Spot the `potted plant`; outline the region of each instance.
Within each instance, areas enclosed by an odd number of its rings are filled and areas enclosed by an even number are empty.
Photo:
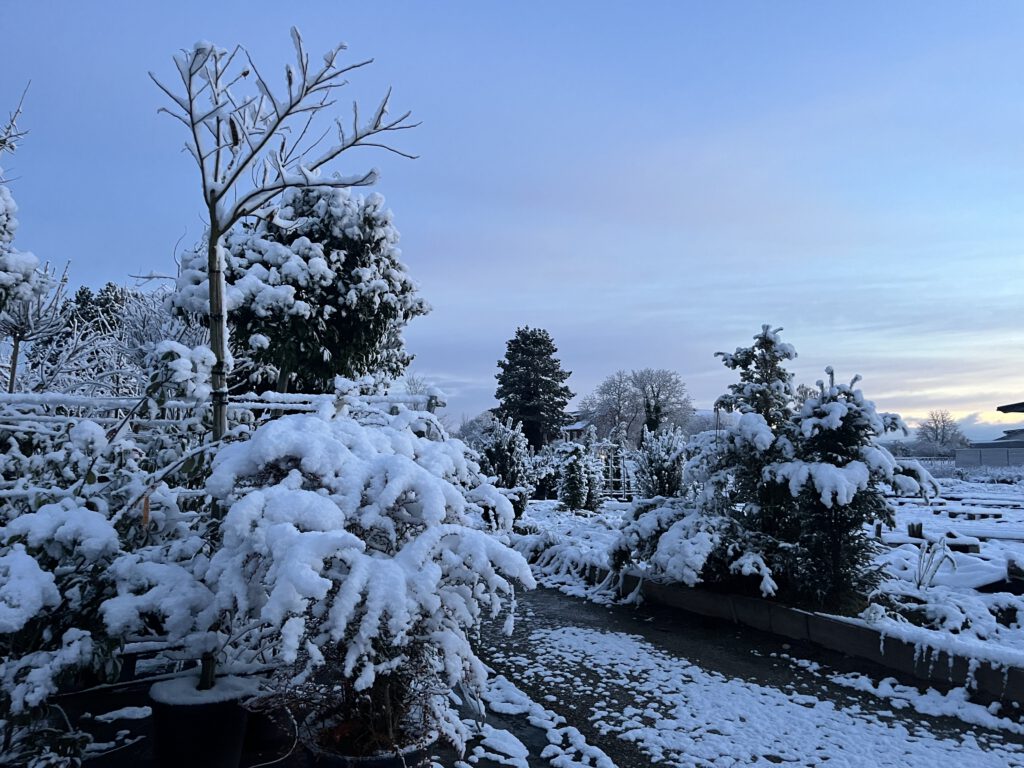
[[[467,641],[484,614],[495,615],[513,606],[514,582],[534,585],[525,560],[485,527],[488,519],[510,527],[514,515],[508,501],[482,478],[461,442],[448,439],[433,416],[400,408],[377,409],[364,405],[357,411],[346,405],[337,415],[290,415],[259,427],[246,442],[224,446],[215,459],[206,489],[226,507],[220,547],[211,559],[204,578],[215,594],[216,611],[235,625],[237,663],[274,666],[269,690],[254,701],[255,709],[287,709],[315,763],[347,766],[346,760],[400,756],[407,764],[434,737],[463,749],[467,733],[453,706],[455,685],[470,695],[481,692],[487,672]]]

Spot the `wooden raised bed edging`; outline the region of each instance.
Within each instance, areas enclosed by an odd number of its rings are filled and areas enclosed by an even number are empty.
[[[790,607],[764,599],[708,591],[681,585],[644,580],[640,588],[644,600],[656,605],[674,608],[707,617],[727,620],[790,639],[803,641],[853,657],[865,659],[881,666],[910,675],[922,681],[960,687],[970,684],[972,660],[921,647],[870,628],[828,616]],[[1024,669],[1017,667],[997,667],[988,662],[974,662],[973,679],[976,688],[998,700],[1024,702]],[[622,576],[621,593],[630,594],[638,588],[639,576],[628,572]],[[588,580],[598,585],[608,577],[610,571],[590,567],[587,571]]]

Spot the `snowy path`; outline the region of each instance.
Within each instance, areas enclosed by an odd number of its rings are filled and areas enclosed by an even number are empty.
[[[621,768],[648,766],[766,766],[775,765],[883,768],[1018,768],[1024,765],[1024,740],[1020,724],[996,717],[979,705],[963,705],[954,697],[917,697],[911,688],[882,684],[888,698],[856,690],[874,686],[840,656],[807,650],[811,661],[790,659],[799,652],[769,636],[651,608],[604,607],[542,589],[521,597],[521,619],[512,638],[503,638],[496,629],[484,637],[484,655],[492,666],[546,708],[561,715]],[[924,716],[910,708],[916,697],[918,708],[941,713],[958,709],[976,722],[1003,725],[1003,730],[990,730],[948,717]]]

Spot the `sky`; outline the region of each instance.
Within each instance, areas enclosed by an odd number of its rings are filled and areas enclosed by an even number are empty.
[[[1020,326],[1024,279],[1024,5],[1016,3],[523,2],[519,3],[261,2],[88,3],[0,0],[0,115],[13,108],[29,80],[22,126],[31,132],[4,169],[20,210],[17,246],[55,264],[70,260],[72,284],[132,283],[129,275],[174,272],[174,251],[202,236],[202,204],[196,170],[184,153],[182,127],[156,110],[165,103],[146,72],[173,77],[172,54],[202,39],[246,46],[262,69],[279,77],[292,52],[288,28],[297,25],[314,55],[346,40],[352,60],[374,58],[374,65],[356,72],[337,108],[344,115],[352,99],[371,107],[391,85],[395,110],[411,109],[422,125],[398,139],[415,161],[363,149],[345,156],[334,168],[348,175],[374,166],[402,237],[403,259],[434,310],[406,330],[414,371],[445,390],[454,421],[493,406],[496,364],[518,325],[549,329],[575,393],[586,394],[615,369],[670,368],[681,373],[697,406],[707,408],[734,378],[712,355],[748,343],[764,322],[780,328],[801,355],[792,366],[797,381],[812,383],[832,364],[841,379],[861,373],[866,396],[912,423],[932,409],[949,409],[974,438],[995,437],[1017,420],[994,411],[999,404],[1024,400],[1024,335]]]

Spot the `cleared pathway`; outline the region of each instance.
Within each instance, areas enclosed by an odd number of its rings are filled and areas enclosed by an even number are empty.
[[[652,607],[603,606],[543,589],[520,596],[520,617],[511,638],[501,635],[499,627],[488,627],[480,650],[493,668],[544,708],[560,716],[620,768],[647,766],[863,766],[867,768],[1018,768],[1024,766],[1024,726],[1005,713],[961,700],[957,693],[921,695],[908,681],[884,680],[890,672],[810,648],[794,648],[774,636]],[[559,752],[553,765],[608,765],[607,761],[570,750]],[[537,745],[536,731],[508,717],[502,725]],[[529,765],[545,765],[531,746]]]

